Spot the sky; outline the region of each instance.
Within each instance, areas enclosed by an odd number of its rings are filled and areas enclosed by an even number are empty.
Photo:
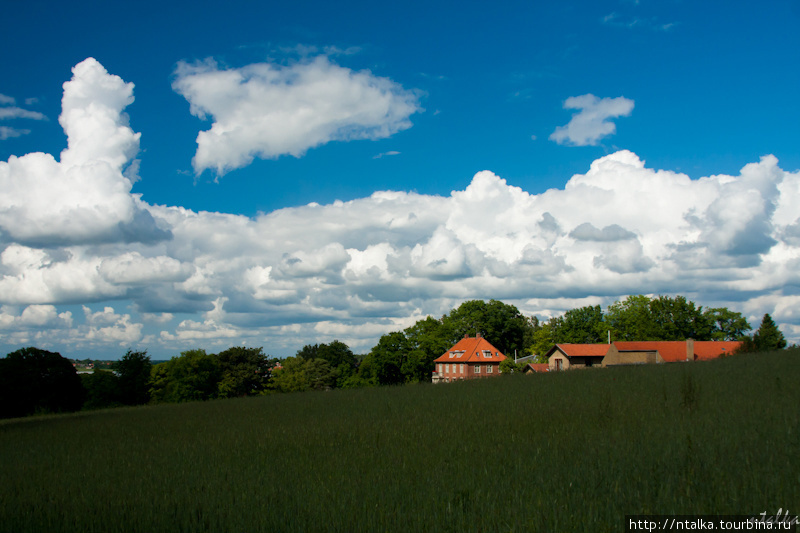
[[[755,329],[768,312],[792,344],[800,338],[800,1],[623,0],[572,2],[241,2],[56,2],[33,0],[4,3],[0,61],[0,354],[31,345],[76,358],[118,359],[130,348],[163,360],[195,347],[214,353],[235,345],[262,347],[270,356],[293,356],[303,345],[339,340],[364,354],[386,333],[406,328],[427,315],[439,317],[468,299],[499,299],[543,320],[588,304],[605,306],[633,294],[685,296],[703,306],[741,311]]]

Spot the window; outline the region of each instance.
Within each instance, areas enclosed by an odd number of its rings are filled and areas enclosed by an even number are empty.
[[[479,374],[480,372],[480,365],[476,364],[474,367],[474,372],[475,374]]]
[[[485,350],[483,352],[484,357],[487,358],[491,358],[492,356],[491,351]]]
[[[438,365],[438,373],[441,374],[443,369],[442,368],[443,365],[440,362]]]
[[[487,369],[486,372],[489,373],[493,373],[493,365],[487,365]]]
[[[557,371],[561,371],[562,369],[562,359],[560,358],[556,358],[554,362],[555,362],[555,366]]]
[[[454,358],[456,356],[456,352],[451,351],[449,354],[449,358]]]
[[[460,364],[460,373],[463,374],[464,374],[464,370],[465,366],[462,362],[462,364]]]
[[[450,366],[449,364],[445,364],[445,373],[449,373],[449,366]]]

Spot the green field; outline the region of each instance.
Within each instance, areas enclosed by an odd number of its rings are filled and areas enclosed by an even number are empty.
[[[626,514],[753,514],[800,510],[800,352],[792,350],[774,353],[737,356],[711,362],[595,369],[529,376],[515,375],[470,382],[278,395],[200,403],[149,406],[0,422],[0,527],[1,531],[163,532],[342,531],[622,531]]]

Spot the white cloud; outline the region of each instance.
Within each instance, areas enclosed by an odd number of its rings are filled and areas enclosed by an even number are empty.
[[[194,170],[199,173],[206,169],[214,169],[218,175],[248,165],[255,157],[269,159],[284,155],[302,156],[308,149],[333,141],[384,138],[412,126],[408,116],[420,111],[418,94],[387,78],[376,76],[368,71],[356,72],[331,62],[327,56],[322,55],[286,66],[270,63],[253,64],[237,69],[222,69],[212,60],[194,64],[178,63],[173,89],[190,101],[192,114],[204,119],[211,117],[214,122],[209,130],[201,131],[197,137],[198,149],[193,161]]]
[[[5,140],[11,138],[18,137],[29,134],[31,130],[25,129],[14,128],[6,126],[0,126],[0,140]]]
[[[599,98],[591,94],[571,97],[564,102],[564,109],[579,109],[581,112],[575,113],[567,125],[559,127],[550,135],[550,139],[560,144],[575,146],[597,145],[601,138],[614,134],[617,127],[609,119],[630,115],[634,107],[634,101],[623,97],[611,98]]]
[[[9,107],[0,107],[0,120],[23,118],[38,120],[46,120],[46,116],[39,112],[27,110],[14,106]]]
[[[66,96],[63,120],[71,145],[61,163],[44,154],[31,154],[0,163],[0,179],[14,195],[14,205],[33,229],[22,230],[5,208],[0,206],[0,222],[4,234],[0,249],[0,340],[5,347],[36,343],[68,346],[76,350],[151,343],[143,347],[164,355],[189,348],[223,349],[233,344],[264,346],[267,353],[289,356],[304,344],[342,339],[359,351],[367,351],[382,333],[403,328],[428,314],[439,316],[468,298],[496,298],[513,303],[526,313],[547,317],[579,305],[606,304],[630,294],[683,294],[706,306],[727,306],[745,312],[755,324],[765,312],[774,313],[786,333],[800,332],[796,295],[787,287],[800,287],[800,171],[785,172],[772,155],[745,166],[738,175],[717,175],[694,179],[674,171],[650,169],[636,154],[623,150],[594,161],[586,173],[573,176],[561,187],[533,195],[488,171],[478,172],[464,188],[444,197],[386,190],[351,201],[283,209],[254,217],[193,211],[177,206],[151,206],[130,195],[130,184],[121,171],[134,155],[138,139],[120,113],[131,99],[130,86],[91,61],[75,71],[81,94],[97,94],[101,105],[86,105]],[[50,192],[67,174],[65,160],[96,181],[88,203],[65,191],[62,199]],[[106,228],[99,234],[92,226],[62,229],[60,210],[71,211]],[[141,238],[135,216],[148,220],[167,238]],[[52,212],[32,213],[36,195],[44,195],[55,207]],[[67,305],[83,304],[84,316],[71,317]],[[131,310],[122,314],[105,304],[111,300]],[[99,130],[109,134],[96,147],[91,140]],[[31,193],[15,192],[14,185],[31,183]],[[108,229],[115,225],[129,228],[125,234]]]

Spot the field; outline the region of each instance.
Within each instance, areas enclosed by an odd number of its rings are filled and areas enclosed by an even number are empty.
[[[710,362],[598,369],[529,376],[505,376],[476,382],[277,395],[200,403],[151,406],[0,422],[0,529],[4,532],[47,531],[119,532],[388,531],[623,531],[625,514],[774,514],[779,510],[800,511],[800,351],[738,356]]]

